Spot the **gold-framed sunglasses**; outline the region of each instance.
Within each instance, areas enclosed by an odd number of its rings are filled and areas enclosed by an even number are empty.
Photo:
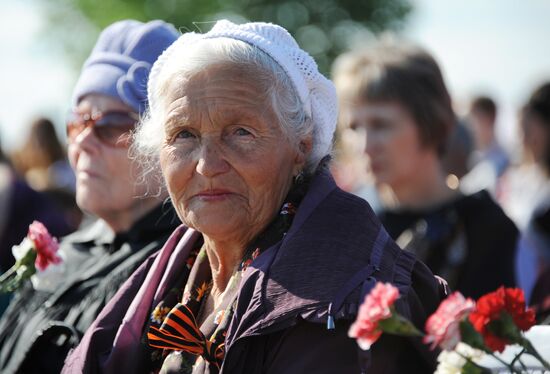
[[[124,148],[128,146],[131,138],[131,132],[135,127],[139,119],[138,114],[132,112],[116,111],[85,113],[80,113],[72,111],[69,115],[67,121],[67,139],[69,143],[74,142],[77,137],[87,128],[91,128],[94,135],[101,143],[111,147]]]

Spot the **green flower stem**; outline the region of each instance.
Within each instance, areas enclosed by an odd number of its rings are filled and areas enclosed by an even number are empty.
[[[522,354],[526,352],[526,350],[524,347],[514,358],[510,364],[513,366],[514,366],[516,362],[519,362],[523,369],[526,370],[526,368],[524,364],[523,363],[520,358]]]
[[[37,257],[37,251],[32,246],[25,254],[25,255],[16,262],[15,267],[18,268],[22,266],[33,267],[34,269],[34,264]]]
[[[522,373],[520,370],[516,369],[513,365],[508,363],[500,358],[495,354],[491,351],[486,351],[486,352],[498,361],[504,365],[513,373],[521,374]]]
[[[522,347],[526,350],[527,353],[533,356],[543,365],[545,369],[550,370],[550,365],[538,352],[529,340],[525,338],[522,338],[520,343]]]
[[[25,264],[27,263],[16,262],[16,264],[10,268],[10,269],[0,276],[0,293],[10,293],[16,290],[21,287],[22,283],[29,279],[32,275],[36,273],[36,270],[33,263],[31,267]]]
[[[16,266],[13,266],[0,276],[0,285],[1,285],[9,279],[16,271]]]
[[[17,276],[17,267],[14,265],[4,273],[0,276],[0,293],[9,293],[13,291],[14,277],[14,275]]]
[[[394,312],[389,318],[382,320],[378,322],[380,328],[383,332],[392,334],[396,335],[409,336],[414,336],[421,337],[425,335],[419,330],[408,320],[399,314]]]
[[[521,365],[523,370],[526,372],[528,372],[528,370],[526,366],[521,359],[521,358],[518,360],[520,364]]]

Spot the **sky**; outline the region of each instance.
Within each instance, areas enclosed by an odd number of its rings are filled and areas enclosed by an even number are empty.
[[[550,38],[550,0],[411,0],[414,9],[402,34],[431,52],[441,66],[458,112],[463,112],[470,96],[480,93],[492,95],[500,105],[499,124],[499,137],[509,147],[514,147],[516,139],[515,126],[517,109],[527,98],[530,92],[544,80],[550,80],[550,49],[548,45]],[[43,38],[48,31],[39,0],[0,0],[0,45],[2,52],[0,60],[0,138],[3,149],[10,151],[22,144],[32,119],[40,115],[50,116],[55,122],[60,136],[64,137],[63,120],[70,107],[70,95],[78,73],[69,63],[61,48],[52,44],[55,40]]]
[[[442,68],[458,113],[463,113],[472,95],[481,94],[489,94],[499,103],[499,138],[509,147],[516,145],[517,139],[516,127],[517,119],[517,110],[527,99],[532,91],[544,81],[550,81],[550,51],[549,47],[550,33],[550,0],[461,0],[457,1],[439,0],[414,0],[413,4],[416,8],[403,35],[422,45],[434,55]]]
[[[3,148],[9,151],[20,145],[23,141],[31,121],[36,117],[42,115],[53,118],[60,133],[62,135],[62,120],[70,102],[71,89],[77,74],[73,69],[66,67],[68,63],[65,56],[59,53],[59,48],[52,49],[44,40],[42,33],[47,32],[46,22],[36,1],[26,0],[0,0],[0,44],[2,51],[2,56],[0,60],[0,137]]]

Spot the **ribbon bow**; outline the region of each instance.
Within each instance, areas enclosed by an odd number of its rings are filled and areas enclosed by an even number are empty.
[[[160,328],[151,325],[147,336],[149,340],[149,345],[156,348],[185,351],[194,355],[200,355],[207,361],[215,365],[220,368],[224,358],[225,352],[225,348],[223,343],[219,344],[215,342],[208,340],[200,330],[193,314],[189,308],[182,304],[178,303],[168,314]]]

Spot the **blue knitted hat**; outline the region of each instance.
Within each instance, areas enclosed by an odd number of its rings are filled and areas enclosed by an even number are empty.
[[[147,106],[147,82],[150,70],[157,57],[178,38],[179,33],[172,25],[159,20],[146,23],[130,20],[123,20],[115,23],[106,28],[101,34],[90,56],[85,62],[73,93],[73,104],[77,105],[84,95],[94,93],[107,95],[121,100],[133,108],[138,113],[143,113]]]

